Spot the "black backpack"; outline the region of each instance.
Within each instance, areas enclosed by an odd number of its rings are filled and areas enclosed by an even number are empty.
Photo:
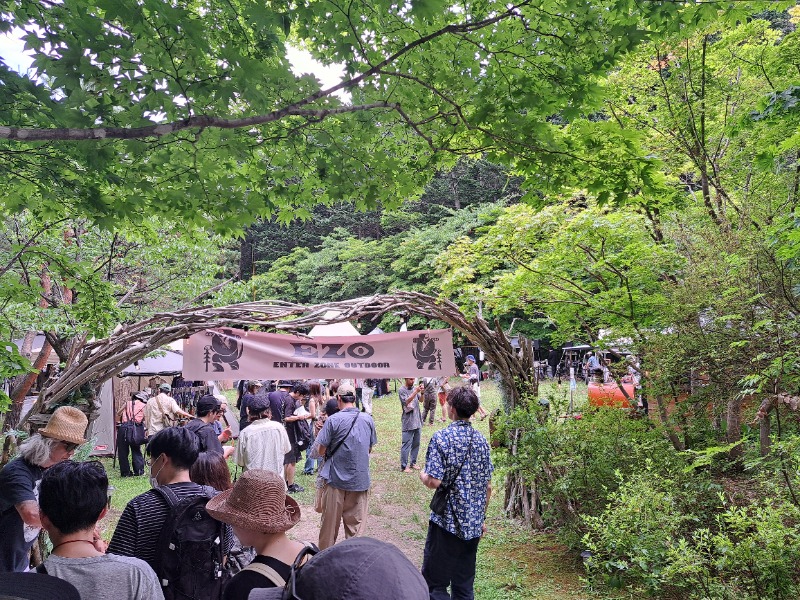
[[[223,567],[225,525],[211,517],[206,510],[206,502],[216,494],[215,489],[203,485],[203,494],[179,500],[173,491],[167,486],[161,486],[153,489],[164,498],[170,508],[157,542],[155,571],[161,585],[165,600],[218,600],[222,595],[222,590],[229,577]]]
[[[312,439],[311,427],[310,426],[308,420],[299,420],[294,422],[295,428],[295,439],[298,449],[303,450],[307,450]]]
[[[192,420],[184,426],[184,428],[196,434],[198,440],[200,452],[204,452],[208,451],[207,445],[205,442],[205,438],[199,433],[205,428],[211,428],[213,431],[213,426],[210,424],[204,423],[201,421]]]

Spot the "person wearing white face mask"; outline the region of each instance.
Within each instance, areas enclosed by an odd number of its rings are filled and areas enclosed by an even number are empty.
[[[206,494],[208,489],[191,481],[190,469],[199,455],[199,443],[196,434],[181,427],[170,427],[159,432],[148,442],[147,451],[151,486],[168,488],[167,493],[171,492],[178,501]],[[122,556],[132,556],[144,560],[158,573],[158,562],[157,549],[161,530],[170,512],[169,502],[159,490],[154,489],[141,494],[130,501],[122,513],[107,551]],[[226,525],[222,548],[226,554],[233,545],[233,536],[231,528]]]

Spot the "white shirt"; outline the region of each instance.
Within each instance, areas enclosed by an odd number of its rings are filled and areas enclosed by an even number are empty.
[[[250,469],[262,469],[274,472],[284,477],[283,461],[285,454],[291,450],[291,444],[285,428],[281,423],[267,419],[259,419],[251,424],[241,431],[236,447],[236,464],[242,467],[244,472]]]
[[[174,425],[177,421],[178,411],[181,410],[174,398],[162,392],[147,402],[145,409],[145,423],[148,437],[152,436],[166,427]]]

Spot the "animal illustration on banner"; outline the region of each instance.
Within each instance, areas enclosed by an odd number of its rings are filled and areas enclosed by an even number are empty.
[[[412,340],[413,344],[412,353],[417,362],[417,369],[423,369],[424,365],[428,365],[428,370],[441,369],[441,350],[437,348],[435,343],[439,338],[432,338],[426,333],[422,333]]]
[[[368,336],[368,341],[360,336],[330,337],[309,337],[221,328],[208,330],[192,335],[184,344],[184,377],[188,379],[205,380],[212,374],[229,374],[238,378],[323,378],[353,377],[378,379],[385,378],[419,376],[450,375],[456,372],[452,343],[452,332],[448,330],[411,331]]]
[[[210,343],[204,348],[204,359],[206,367],[206,372],[209,372],[209,362],[215,372],[225,372],[226,370],[223,364],[228,366],[233,372],[239,369],[238,359],[241,357],[244,347],[241,341],[241,336],[236,334],[230,329],[223,329],[219,332],[210,331],[208,334],[211,338]]]

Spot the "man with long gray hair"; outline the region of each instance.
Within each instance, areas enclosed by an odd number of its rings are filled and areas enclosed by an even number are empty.
[[[85,443],[84,435],[88,424],[88,418],[76,407],[65,406],[57,408],[46,426],[20,445],[17,457],[6,465],[0,472],[0,556],[0,572],[25,571],[29,569],[29,552],[41,528],[38,500],[38,488],[45,469],[59,462],[70,459],[79,445]]]

